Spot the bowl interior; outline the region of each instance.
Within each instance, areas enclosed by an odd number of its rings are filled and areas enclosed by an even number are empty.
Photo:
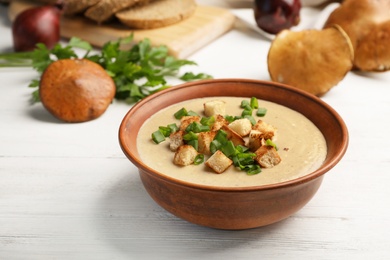
[[[187,83],[164,90],[146,98],[135,105],[130,110],[125,116],[121,124],[119,131],[119,141],[124,154],[138,167],[158,175],[161,175],[150,168],[142,162],[138,153],[136,142],[138,132],[144,121],[158,111],[172,104],[191,99],[203,97],[231,96],[240,97],[255,97],[283,105],[299,112],[305,116],[315,124],[322,132],[326,140],[328,150],[326,159],[322,166],[314,172],[303,177],[282,183],[270,185],[266,185],[263,189],[279,187],[285,185],[294,185],[317,177],[327,172],[337,164],[345,153],[348,145],[348,132],[345,123],[335,110],[317,97],[295,88],[272,82],[243,79],[220,79],[216,80],[207,80]],[[169,179],[168,177],[160,176],[163,178]]]

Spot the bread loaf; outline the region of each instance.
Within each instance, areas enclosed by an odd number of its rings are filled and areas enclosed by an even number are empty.
[[[150,29],[157,28],[173,24],[183,20],[189,17],[195,12],[196,8],[196,4],[195,0],[157,0],[145,5],[128,8],[116,13],[116,17],[124,24],[131,28],[138,29]]]

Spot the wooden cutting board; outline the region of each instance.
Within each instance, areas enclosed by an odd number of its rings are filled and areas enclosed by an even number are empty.
[[[157,29],[145,30],[133,30],[117,22],[113,22],[105,25],[99,25],[83,17],[63,17],[61,21],[61,36],[68,39],[74,36],[80,38],[89,42],[96,47],[102,47],[104,43],[113,40],[126,37],[133,33],[135,43],[147,37],[154,46],[164,45],[168,47],[170,54],[178,58],[185,58],[224,34],[232,28],[236,17],[228,10],[222,8],[207,6],[198,6],[196,12],[189,18],[176,24]],[[31,1],[21,0],[12,0],[9,5],[9,16],[12,22],[18,13],[25,9],[37,5]]]

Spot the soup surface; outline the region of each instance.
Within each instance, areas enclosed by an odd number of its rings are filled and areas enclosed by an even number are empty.
[[[325,160],[327,148],[325,139],[317,127],[303,115],[282,105],[259,99],[259,106],[268,109],[265,117],[256,117],[255,112],[253,114],[256,120],[260,119],[277,128],[276,136],[273,140],[276,144],[282,161],[272,168],[262,169],[261,173],[254,175],[248,175],[232,166],[222,174],[216,174],[204,164],[184,166],[178,166],[173,163],[174,152],[169,149],[169,139],[159,144],[155,144],[151,138],[151,134],[161,126],[165,126],[172,123],[180,124],[180,121],[174,118],[174,113],[184,107],[188,110],[192,110],[203,116],[203,105],[206,101],[217,100],[222,100],[226,102],[226,114],[236,116],[240,115],[242,111],[240,107],[241,101],[245,99],[249,102],[250,98],[235,97],[213,97],[195,99],[175,104],[160,111],[144,122],[137,137],[137,148],[141,158],[145,164],[165,175],[188,182],[211,186],[238,187],[257,186],[282,182],[301,177],[312,172],[320,167]]]

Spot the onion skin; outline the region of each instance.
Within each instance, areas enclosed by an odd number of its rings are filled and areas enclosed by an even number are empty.
[[[45,44],[47,48],[51,49],[60,39],[60,9],[56,6],[47,5],[45,6],[41,6],[30,8],[20,13],[16,18],[12,26],[12,30],[14,49],[16,52],[27,51],[31,51],[35,49],[37,43],[41,43]]]

